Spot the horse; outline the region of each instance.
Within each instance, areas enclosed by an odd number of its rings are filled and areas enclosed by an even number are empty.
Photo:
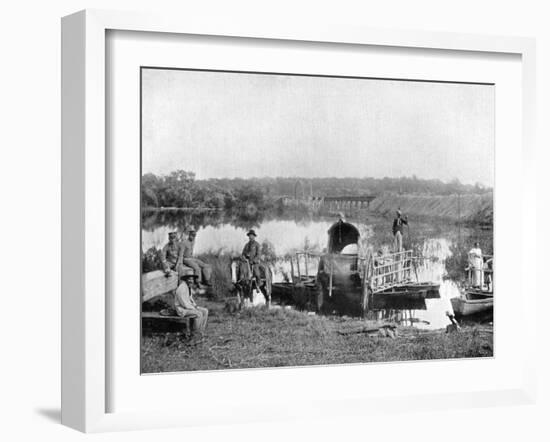
[[[269,307],[271,303],[272,285],[272,281],[273,277],[271,268],[268,266],[263,264],[259,264],[260,273],[261,277],[259,282],[254,275],[249,261],[241,258],[237,258],[232,260],[231,267],[232,282],[234,285],[234,289],[238,297],[244,301],[248,299],[251,304],[253,301],[254,289],[259,290],[263,295],[266,301],[266,305]]]

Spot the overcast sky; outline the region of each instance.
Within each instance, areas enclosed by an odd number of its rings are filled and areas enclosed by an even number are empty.
[[[195,172],[198,179],[218,177],[383,177],[416,176],[420,178],[436,178],[448,181],[458,177],[463,183],[480,183],[493,187],[494,167],[494,86],[380,80],[307,77],[234,73],[144,69],[142,73],[142,137],[143,173],[165,174],[177,169]]]

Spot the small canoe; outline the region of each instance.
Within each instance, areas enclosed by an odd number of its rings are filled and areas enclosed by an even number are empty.
[[[493,307],[493,297],[488,297],[477,299],[468,299],[464,296],[459,296],[461,297],[452,298],[451,302],[455,316],[459,317],[473,315],[484,312],[492,311]]]

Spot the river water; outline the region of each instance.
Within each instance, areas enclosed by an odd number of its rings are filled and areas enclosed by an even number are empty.
[[[277,256],[273,268],[275,282],[283,281],[290,270],[289,256],[297,251],[323,252],[327,244],[327,230],[336,221],[335,217],[292,212],[248,215],[221,212],[203,213],[177,212],[156,212],[144,214],[142,221],[142,247],[144,251],[152,247],[160,248],[166,243],[168,232],[176,230],[182,232],[191,224],[197,231],[195,254],[222,254],[239,255],[247,240],[246,231],[252,227],[258,235],[257,240],[261,243],[269,242],[269,249]],[[404,248],[413,249],[416,256],[422,256],[417,272],[419,282],[435,282],[440,284],[440,299],[426,299],[426,309],[399,311],[398,316],[402,323],[425,329],[440,329],[450,323],[445,312],[452,312],[450,299],[459,295],[458,281],[462,276],[462,269],[466,266],[465,255],[475,241],[480,241],[484,253],[492,254],[492,230],[460,226],[456,224],[434,219],[410,220],[409,226],[404,233]],[[393,238],[391,232],[392,219],[365,213],[347,217],[347,221],[353,223],[360,230],[359,255],[365,254],[368,249],[390,251]],[[315,261],[308,270],[310,274],[316,274]]]

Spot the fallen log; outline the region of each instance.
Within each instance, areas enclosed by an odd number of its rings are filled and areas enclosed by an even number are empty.
[[[385,336],[387,331],[391,331],[393,335],[397,329],[397,325],[389,324],[384,324],[379,326],[374,326],[362,327],[357,329],[349,330],[338,330],[337,333],[344,336],[355,334],[379,334],[382,329]]]

